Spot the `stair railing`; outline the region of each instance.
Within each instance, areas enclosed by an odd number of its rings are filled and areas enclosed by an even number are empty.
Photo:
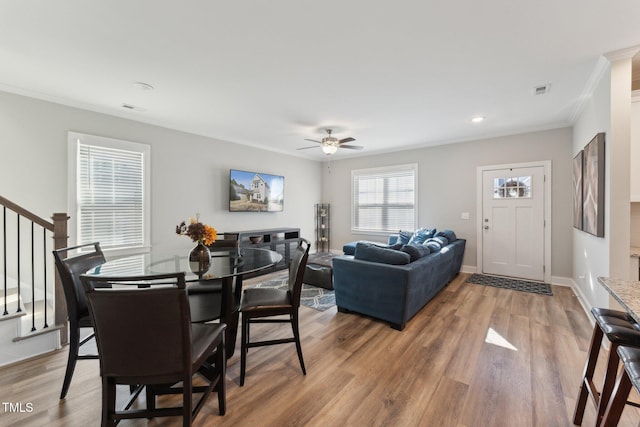
[[[31,333],[49,328],[47,307],[53,303],[53,318],[56,325],[61,325],[61,341],[64,345],[67,340],[67,316],[63,290],[59,276],[55,272],[52,250],[66,247],[68,242],[67,229],[67,222],[69,218],[66,213],[54,213],[50,222],[34,214],[5,198],[0,195],[0,205],[2,209],[2,280],[4,303],[2,309],[2,316],[11,316],[22,313],[26,304],[31,307],[30,313],[23,314],[31,317]],[[42,324],[36,324],[36,300],[41,300],[44,313]],[[15,286],[16,299],[8,298],[9,290]],[[53,280],[53,302],[49,294],[49,290]],[[30,291],[30,295],[24,302],[24,291]],[[31,289],[23,289],[26,285]],[[24,237],[25,231],[28,237]]]

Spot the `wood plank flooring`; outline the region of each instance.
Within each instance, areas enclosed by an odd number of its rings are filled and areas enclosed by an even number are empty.
[[[467,275],[461,274],[411,320],[403,332],[392,329],[385,323],[355,314],[337,313],[335,308],[322,312],[301,306],[302,344],[308,375],[302,376],[293,344],[253,349],[249,352],[245,387],[239,388],[239,351],[229,360],[227,380],[227,415],[219,416],[216,396],[210,398],[194,424],[198,426],[445,426],[464,427],[487,426],[570,426],[579,383],[591,334],[591,324],[570,288],[553,286],[553,297],[464,283]],[[0,426],[99,426],[101,400],[98,361],[79,361],[67,398],[61,402],[58,398],[65,368],[67,351],[63,350],[39,358],[0,369],[0,401],[33,405],[33,412],[7,412],[6,405],[0,406]],[[286,325],[271,324],[252,327],[252,336],[281,337],[290,333]],[[153,426],[180,425],[180,419],[122,421],[121,426]],[[636,408],[626,407],[620,426],[638,426],[640,414]],[[583,426],[593,426],[595,411],[588,403]],[[597,376],[600,382],[606,353],[602,351]]]

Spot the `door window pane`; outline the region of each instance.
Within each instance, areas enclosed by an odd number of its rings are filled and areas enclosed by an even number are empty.
[[[532,198],[532,176],[522,176],[520,177],[514,177],[496,178],[494,179],[493,194],[493,199],[506,198]]]

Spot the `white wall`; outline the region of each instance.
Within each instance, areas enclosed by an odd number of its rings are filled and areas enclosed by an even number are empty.
[[[478,166],[552,160],[552,276],[571,277],[572,229],[572,192],[571,161],[572,131],[569,127],[541,132],[528,133],[498,138],[410,150],[335,161],[323,166],[323,201],[331,203],[332,221],[331,248],[339,251],[344,243],[360,239],[381,240],[380,236],[353,235],[350,230],[351,209],[350,204],[351,170],[355,169],[413,163],[419,163],[419,191],[418,226],[434,226],[440,229],[453,229],[459,237],[468,239],[463,264],[475,267],[477,247],[476,228],[476,170]],[[461,220],[461,212],[470,212],[470,220]]]
[[[608,195],[609,178],[611,170],[610,159],[611,145],[609,141],[610,111],[610,72],[606,71],[574,126],[572,156],[575,156],[598,132],[605,132],[605,173],[606,179],[605,186],[605,234],[603,239],[573,228],[573,243],[574,247],[573,260],[573,279],[587,304],[591,306],[608,306],[608,294],[597,282],[597,276],[609,276],[609,244],[610,230]]]
[[[193,245],[189,239],[175,235],[175,225],[199,212],[202,220],[221,231],[278,227],[300,227],[304,237],[314,240],[314,204],[320,202],[321,186],[321,164],[317,162],[123,119],[12,94],[0,92],[0,194],[44,218],[49,218],[53,212],[67,212],[67,131],[72,131],[149,144],[151,148],[151,245],[182,245],[187,249]],[[228,176],[230,168],[252,170],[285,176],[285,211],[278,213],[228,213]]]
[[[611,302],[607,292],[597,281],[598,276],[628,279],[630,260],[629,256],[630,236],[630,131],[631,57],[612,60],[579,118],[574,127],[573,151],[574,155],[599,132],[605,132],[605,238],[599,238],[577,230],[573,231],[574,252],[573,257],[573,277],[579,291],[587,306],[609,307]]]

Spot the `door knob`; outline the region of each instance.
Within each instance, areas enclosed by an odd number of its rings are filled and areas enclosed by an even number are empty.
[[[488,230],[489,228],[488,224],[487,226],[486,224],[484,227],[485,230]]]

